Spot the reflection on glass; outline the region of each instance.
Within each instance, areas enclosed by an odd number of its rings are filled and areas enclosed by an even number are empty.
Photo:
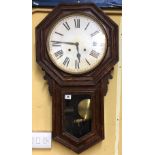
[[[78,105],[78,114],[82,117],[81,121],[85,121],[90,119],[91,117],[90,100],[91,101],[90,99],[84,99],[80,101]]]
[[[78,138],[79,138],[85,135],[86,134],[91,131],[91,121],[92,123],[91,116],[92,112],[91,107],[91,97],[90,95],[86,95],[82,94],[83,95],[69,95],[71,96],[67,98],[63,97],[65,98],[64,103],[64,130],[71,134],[72,135]]]

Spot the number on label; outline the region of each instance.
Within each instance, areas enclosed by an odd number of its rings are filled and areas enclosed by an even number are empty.
[[[80,19],[74,19],[75,27],[76,28],[80,28]]]
[[[60,50],[54,53],[54,54],[57,58],[58,59],[62,57],[63,56],[63,52],[64,51]]]
[[[64,24],[63,22],[64,27],[68,30],[70,30],[70,27],[66,21]]]
[[[66,57],[63,63],[64,66],[68,67],[68,65],[70,61],[71,60],[67,57]]]
[[[93,50],[90,52],[90,55],[94,57],[94,58],[98,58],[99,54],[99,53]]]

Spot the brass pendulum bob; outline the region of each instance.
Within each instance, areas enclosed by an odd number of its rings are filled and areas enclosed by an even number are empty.
[[[91,119],[91,107],[90,109],[91,105],[91,100],[89,99],[84,99],[80,101],[78,105],[78,114],[83,118],[74,120],[74,123],[78,123],[78,127],[82,121],[83,122],[84,122],[90,119]]]

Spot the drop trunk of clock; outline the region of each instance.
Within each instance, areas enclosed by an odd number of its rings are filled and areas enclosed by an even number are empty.
[[[50,95],[52,96],[52,132],[54,140],[55,140],[76,152],[80,153],[88,148],[104,139],[104,97],[107,93],[109,80],[112,78],[111,74],[113,67],[118,61],[118,26],[95,5],[93,4],[74,4],[70,5],[64,4],[59,4],[36,28],[36,58],[37,62],[45,72],[44,79],[48,81]],[[72,33],[83,32],[85,39],[81,38],[81,40],[71,40],[72,37],[67,37],[72,30]],[[83,41],[88,37],[90,45],[89,48],[87,42]],[[87,29],[92,27],[91,26],[100,30]],[[61,29],[56,29],[57,24]],[[62,32],[58,32],[55,30],[63,30]],[[81,71],[80,69],[77,64],[81,65]],[[93,26],[93,22],[94,23],[98,26]],[[82,67],[87,65],[86,69]],[[63,26],[64,23],[68,25]]]
[[[63,97],[65,98],[64,105],[64,130],[65,130],[72,135],[78,138],[82,137],[83,136],[91,131],[91,97],[92,96],[83,94],[81,95],[74,95],[70,94],[70,99],[64,97],[68,96],[66,95]]]

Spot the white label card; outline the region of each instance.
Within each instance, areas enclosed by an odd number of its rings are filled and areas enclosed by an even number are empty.
[[[32,148],[35,149],[40,149],[38,148],[43,149],[50,149],[51,147],[51,141],[52,137],[51,132],[32,132]]]
[[[66,100],[71,100],[71,95],[70,94],[66,94],[65,97]]]

